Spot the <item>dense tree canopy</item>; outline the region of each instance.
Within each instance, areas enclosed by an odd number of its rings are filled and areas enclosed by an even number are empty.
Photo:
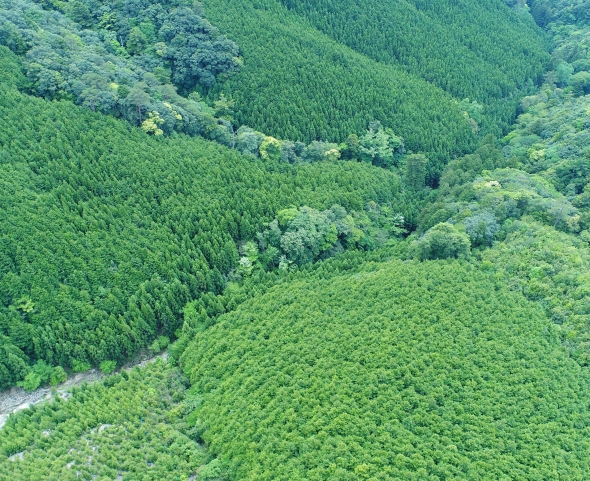
[[[590,65],[588,0],[377,1],[285,0],[177,0],[0,0],[0,329],[0,388],[58,386],[59,398],[11,416],[0,434],[0,479],[227,481],[231,480],[585,480],[590,469],[590,323]],[[66,376],[98,367],[107,376],[140,350],[153,356],[167,349],[170,361],[108,376],[96,384],[64,392]],[[545,40],[533,20],[553,37],[551,59],[545,52]],[[506,136],[506,125],[518,114],[516,125]]]
[[[393,212],[414,211],[412,197],[401,196],[398,175],[361,163],[334,161],[293,165],[276,160],[257,161],[214,143],[185,137],[156,139],[119,121],[66,102],[49,102],[21,94],[3,85],[0,106],[5,127],[0,133],[0,215],[3,228],[0,234],[0,334],[5,341],[0,352],[0,386],[6,388],[26,375],[26,360],[42,359],[51,364],[70,368],[75,360],[97,365],[104,360],[121,361],[161,333],[171,337],[182,324],[182,307],[204,292],[221,292],[231,271],[239,265],[238,243],[256,239],[256,234],[280,210],[296,204],[322,209],[338,204],[349,210],[362,210],[369,200],[392,204]]]
[[[344,142],[349,134],[362,136],[370,122],[377,120],[403,138],[407,149],[426,152],[432,163],[431,172],[437,172],[453,156],[470,149],[474,141],[473,132],[458,103],[447,93],[424,80],[406,72],[398,66],[378,62],[343,45],[321,32],[302,17],[273,0],[229,2],[225,1],[203,1],[207,16],[220,30],[240,46],[244,64],[239,74],[212,88],[211,96],[222,92],[236,100],[236,118],[241,123],[278,138],[307,142],[314,140]]]
[[[117,479],[156,481],[178,481],[200,472],[199,480],[211,481],[222,479],[218,460],[212,460],[205,447],[194,439],[194,429],[188,428],[184,418],[190,413],[196,401],[187,393],[188,381],[178,370],[158,360],[142,368],[116,374],[92,386],[83,385],[66,394],[67,401],[59,397],[51,403],[25,410],[11,417],[0,433],[0,478],[15,481],[43,480],[60,481],[89,480],[110,481]]]
[[[232,479],[273,480],[448,479],[457,478],[526,480],[548,478],[584,479],[589,468],[587,452],[590,421],[586,407],[590,399],[587,374],[562,349],[552,324],[535,304],[510,291],[503,283],[461,262],[432,261],[421,264],[395,261],[383,264],[370,264],[345,273],[331,271],[329,262],[312,274],[296,276],[220,318],[217,324],[197,335],[181,360],[202,400],[191,418],[212,451],[228,465]]]
[[[96,2],[71,2],[66,5],[64,14],[52,8],[45,10],[32,0],[3,0],[0,4],[0,42],[19,55],[24,55],[24,64],[32,92],[49,99],[69,99],[92,110],[124,118],[154,135],[169,134],[175,131],[212,138],[229,146],[231,124],[217,117],[215,110],[195,96],[187,98],[177,94],[177,87],[184,91],[198,83],[209,88],[219,78],[238,70],[241,62],[237,45],[225,38],[205,19],[183,2],[120,2],[112,6]]]
[[[439,174],[444,163],[473,146],[473,129],[501,133],[508,129],[520,97],[539,81],[548,59],[542,37],[531,21],[511,11],[496,0],[455,7],[448,2],[428,2],[415,6],[409,2],[366,2],[361,6],[323,1],[295,2],[264,0],[260,2],[204,2],[207,15],[221,30],[240,45],[245,63],[241,73],[212,90],[226,92],[237,101],[236,113],[238,120],[276,137],[303,141],[320,140],[344,141],[349,134],[360,135],[369,121],[378,120],[401,136],[410,150],[425,152],[430,161],[429,176],[431,181]],[[483,113],[472,117],[461,100],[469,96]],[[460,103],[444,93],[451,92]],[[448,28],[449,22],[457,28]]]
[[[486,129],[507,128],[512,118],[515,102],[506,102],[506,98],[541,80],[541,76],[548,59],[541,33],[529,16],[516,15],[496,0],[469,2],[406,0],[384,2],[377,0],[358,2],[351,0],[279,0],[282,4],[311,22],[318,30],[357,51],[379,62],[397,65],[417,77],[422,78],[448,92],[458,99],[470,98],[485,104],[485,115],[480,120]]]

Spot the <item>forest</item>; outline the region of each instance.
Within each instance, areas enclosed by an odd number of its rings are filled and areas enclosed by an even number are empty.
[[[2,397],[51,388],[53,397],[11,414],[0,428],[0,479],[169,480],[488,480],[587,479],[590,417],[590,11],[588,0],[489,0],[469,2],[286,0],[119,0],[107,4],[93,0],[0,0],[0,389]],[[100,381],[69,388],[63,382],[88,372],[99,372]],[[137,355],[157,358],[141,367],[128,367]]]
[[[302,274],[249,301],[196,338],[183,355],[183,367],[203,398],[193,418],[209,448],[228,462],[231,479],[426,479],[538,479],[560,477],[583,480],[588,469],[587,440],[590,418],[586,408],[589,400],[588,377],[561,349],[557,334],[539,306],[508,289],[499,279],[463,262],[364,263],[358,268],[342,274],[329,261],[311,275]]]
[[[470,99],[479,103],[484,109],[478,122],[483,122],[486,129],[507,128],[519,95],[511,102],[505,102],[507,97],[525,89],[533,82],[538,82],[547,56],[543,44],[535,34],[539,30],[529,16],[516,16],[493,0],[474,4],[468,3],[415,1],[381,2],[374,1],[359,3],[351,1],[317,0],[305,1],[281,0],[281,4],[309,20],[318,30],[377,62],[397,65],[415,77],[424,79],[459,99]],[[501,24],[501,34],[493,29]]]
[[[327,208],[337,204],[343,209],[360,210],[372,199],[404,214],[408,203],[410,213],[417,195],[396,195],[401,189],[398,174],[354,162],[327,162],[297,165],[277,161],[255,162],[218,144],[190,138],[156,139],[115,119],[63,102],[51,102],[26,96],[7,87],[0,108],[8,128],[2,130],[2,226],[2,265],[0,322],[4,354],[0,359],[0,385],[5,388],[17,382],[33,359],[68,368],[110,360],[120,362],[161,334],[172,337],[182,325],[182,309],[188,301],[206,292],[221,293],[228,275],[238,266],[240,241],[256,240],[256,235],[281,207],[304,202],[311,207]]]
[[[468,13],[491,30],[497,23],[510,30],[501,62],[497,47],[473,35],[463,41],[468,45],[451,56],[448,50],[457,40],[435,24],[438,14],[420,18],[418,30],[407,34],[405,39],[423,37],[426,32],[439,31],[428,50],[437,52],[430,65],[409,67],[401,60],[379,58],[309,22],[273,0],[266,0],[263,6],[244,1],[229,5],[217,2],[190,9],[191,2],[176,0],[136,2],[129,0],[109,6],[90,0],[70,2],[35,2],[31,0],[3,0],[0,9],[0,42],[23,57],[31,92],[49,99],[66,98],[88,108],[124,118],[155,136],[179,132],[202,136],[232,147],[248,144],[242,151],[265,154],[260,148],[265,136],[283,140],[284,157],[296,159],[305,145],[315,140],[335,144],[325,147],[324,153],[339,145],[344,157],[355,157],[354,147],[350,148],[349,136],[362,136],[371,122],[378,121],[401,137],[410,151],[425,153],[429,161],[429,182],[434,184],[444,164],[453,157],[474,148],[474,133],[481,129],[501,135],[511,121],[518,99],[537,82],[549,57],[543,48],[545,40],[533,23],[514,16],[504,6],[501,18],[483,8]],[[416,45],[398,45],[394,43],[383,47],[403,52],[404,58],[427,58]],[[359,26],[368,36],[366,42],[380,48],[376,21],[368,30],[360,21]],[[408,10],[386,12],[391,17],[413,24],[418,20]],[[513,51],[519,44],[531,56],[530,62],[519,62],[523,51]],[[203,15],[215,19],[215,28]],[[382,12],[371,10],[372,15],[382,17]],[[248,32],[256,38],[242,37]]]
[[[198,468],[202,480],[218,480],[221,469],[217,460],[210,455],[205,447],[194,440],[194,436],[184,419],[196,402],[188,392],[189,381],[175,368],[159,360],[144,367],[116,374],[97,384],[75,388],[68,398],[57,397],[53,404],[40,407],[4,427],[0,448],[4,453],[17,451],[21,453],[18,462],[4,458],[0,463],[0,477],[17,481],[35,479],[58,480],[95,479],[103,481],[117,479],[132,479],[176,481],[180,478],[185,480]],[[46,452],[41,462],[38,452]]]

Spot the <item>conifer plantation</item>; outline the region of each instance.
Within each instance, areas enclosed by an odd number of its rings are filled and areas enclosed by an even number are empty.
[[[132,481],[362,480],[587,480],[590,467],[590,7],[588,0],[377,1],[293,0],[0,0],[0,479]]]

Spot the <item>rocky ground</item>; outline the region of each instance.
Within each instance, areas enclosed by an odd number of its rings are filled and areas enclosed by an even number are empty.
[[[18,386],[11,389],[0,393],[0,430],[3,426],[10,415],[10,414],[50,399],[55,395],[67,399],[72,388],[81,384],[95,382],[105,376],[97,369],[92,369],[83,373],[78,373],[68,379],[62,384],[56,387],[53,393],[50,387],[42,387],[32,392],[28,392]],[[166,352],[155,356],[149,356],[144,352],[118,370],[129,370],[136,366],[142,366],[159,358],[167,359],[168,356]]]

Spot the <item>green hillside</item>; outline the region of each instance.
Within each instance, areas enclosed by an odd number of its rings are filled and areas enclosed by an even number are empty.
[[[236,99],[241,122],[284,138],[344,140],[348,134],[362,132],[367,121],[372,117],[393,128],[408,141],[410,148],[448,157],[470,144],[456,119],[456,106],[440,89],[448,91],[460,100],[469,97],[487,105],[482,120],[493,129],[502,123],[506,128],[514,114],[515,102],[505,101],[514,91],[539,80],[548,57],[543,48],[543,40],[531,21],[523,19],[496,0],[451,6],[449,2],[426,2],[418,8],[409,2],[365,2],[357,7],[351,2],[278,2],[273,0],[241,1],[204,1],[207,17],[223,32],[239,44],[244,58],[244,66],[241,73],[219,88]],[[430,88],[423,80],[438,88]]]
[[[236,116],[239,122],[280,138],[307,141],[318,139],[343,142],[350,133],[362,134],[371,120],[377,119],[403,137],[408,147],[415,151],[424,151],[439,163],[469,148],[474,139],[470,126],[450,95],[395,66],[378,63],[343,46],[316,29],[309,22],[272,0],[253,2],[247,0],[242,2],[204,2],[206,14],[224,33],[234,39],[240,46],[244,61],[242,71],[222,85],[213,88],[213,92],[222,91],[236,100]]]
[[[555,479],[584,480],[590,466],[587,454],[590,419],[587,408],[590,397],[588,373],[567,357],[551,324],[538,307],[490,276],[460,262],[391,263],[370,264],[348,273],[333,272],[329,262],[313,274],[297,276],[219,319],[219,323],[198,335],[183,356],[184,369],[202,396],[202,404],[188,418],[201,432],[210,449],[229,466],[232,479],[252,480],[471,479]]]
[[[121,361],[161,333],[171,338],[182,325],[182,307],[203,292],[221,292],[229,273],[238,265],[238,243],[255,238],[264,223],[272,220],[277,211],[296,204],[325,209],[337,203],[348,209],[362,209],[367,201],[393,202],[400,191],[399,177],[395,173],[356,162],[320,162],[303,166],[247,158],[216,143],[190,137],[154,138],[126,123],[65,102],[50,102],[18,93],[12,88],[1,86],[0,105],[4,126],[0,133],[0,334],[0,386],[5,389],[25,376],[28,363],[40,359],[69,368],[75,361],[97,365],[104,359]],[[3,64],[17,70],[19,64],[4,50]],[[394,209],[403,213],[405,209],[403,202]]]
[[[116,0],[0,0],[0,425],[0,480],[171,481],[587,481],[590,463],[590,0],[299,0]],[[133,369],[117,370],[143,356],[154,358]]]
[[[180,475],[184,480],[198,471],[202,474],[200,480],[213,479],[218,476],[207,477],[207,473],[215,475],[217,460],[212,463],[205,447],[195,441],[183,418],[189,413],[194,402],[187,393],[188,382],[177,369],[158,361],[144,367],[114,375],[96,384],[74,388],[67,400],[57,399],[51,403],[25,410],[10,420],[0,433],[0,478],[13,481],[48,480],[54,481],[87,480],[111,481],[116,479],[154,481],[177,481]]]
[[[124,0],[107,6],[91,0],[71,1],[3,0],[0,4],[0,42],[23,58],[31,92],[48,99],[67,99],[95,111],[122,118],[155,136],[181,133],[205,137],[230,147],[237,147],[257,155],[261,137],[270,135],[282,139],[286,158],[298,159],[301,148],[289,148],[292,142],[328,141],[348,159],[357,157],[343,143],[351,134],[361,136],[375,120],[402,138],[408,151],[425,153],[429,159],[428,182],[433,185],[446,162],[473,149],[478,131],[502,133],[513,117],[520,96],[538,82],[548,58],[542,36],[529,17],[516,14],[498,0],[456,6],[445,1],[416,5],[407,2],[367,3],[360,8],[351,3],[334,5],[327,1],[292,3],[273,0],[230,2],[205,2],[204,8],[187,0]],[[260,131],[259,135],[237,129],[244,125]],[[249,137],[247,149],[240,141],[240,135]]]
[[[517,89],[521,90],[532,81],[538,82],[548,57],[540,38],[540,31],[530,16],[516,15],[497,0],[489,0],[478,2],[423,1],[419,0],[382,2],[375,0],[364,2],[325,0],[281,0],[282,4],[311,21],[314,26],[327,35],[376,61],[400,66],[415,76],[422,78],[449,92],[458,99],[471,98],[486,105],[486,115],[498,122],[509,120],[513,114],[514,103],[503,100]]]

